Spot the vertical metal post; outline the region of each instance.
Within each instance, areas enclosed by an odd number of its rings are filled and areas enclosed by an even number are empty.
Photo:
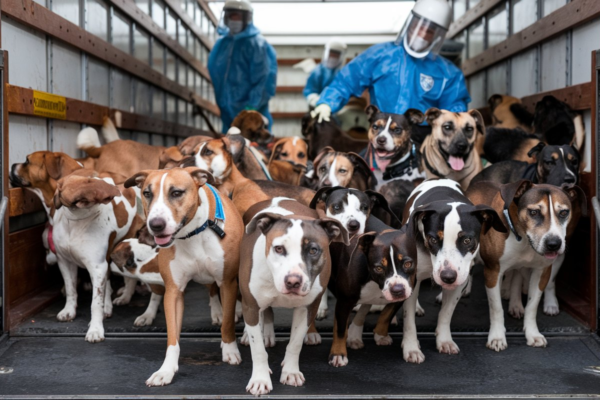
[[[595,170],[596,182],[595,181],[596,189],[596,195],[592,200],[594,212],[597,223],[597,229],[595,233],[597,242],[591,245],[596,246],[596,258],[595,262],[596,274],[596,315],[598,332],[600,332],[600,281],[600,222],[600,207],[598,204],[598,197],[600,193],[600,145],[599,141],[600,137],[600,50],[595,51],[595,69],[594,73],[596,78],[595,81],[596,85],[593,94],[596,100],[596,109],[591,111],[595,114],[595,154],[595,160],[592,160]]]
[[[8,226],[3,222],[7,221],[5,214],[7,203],[7,194],[6,190],[8,186],[7,182],[8,176],[6,176],[8,170],[7,165],[8,161],[7,156],[9,151],[4,146],[8,141],[6,140],[8,133],[5,129],[4,111],[5,81],[5,64],[4,51],[0,50],[0,167],[1,165],[0,174],[0,335],[9,328],[5,324],[4,315],[5,309],[5,266],[5,239],[8,234]]]

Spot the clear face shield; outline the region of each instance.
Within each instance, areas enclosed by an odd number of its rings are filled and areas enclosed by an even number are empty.
[[[329,45],[326,45],[322,61],[323,65],[330,69],[334,69],[339,67],[344,63],[346,51],[341,49],[333,48]]]
[[[407,20],[395,43],[402,44],[407,52],[412,56],[416,58],[424,58],[430,53],[437,56],[442,46],[443,40],[448,30],[444,28],[425,18],[424,18],[413,12]]]
[[[252,22],[252,13],[248,11],[235,9],[237,10],[223,10],[220,21],[219,26],[223,28],[228,28],[230,33],[233,35],[237,34],[245,30],[249,23]]]

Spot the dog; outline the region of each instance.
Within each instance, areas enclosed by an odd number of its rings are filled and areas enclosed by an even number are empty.
[[[399,179],[410,181],[425,177],[419,170],[420,161],[416,145],[412,142],[411,138],[413,127],[422,123],[425,117],[421,111],[414,109],[409,109],[403,115],[381,112],[375,105],[369,105],[366,110],[371,125],[368,132],[369,144],[364,158],[373,171],[377,180],[376,190],[378,190],[389,181]]]
[[[267,118],[257,111],[249,110],[243,110],[235,117],[231,125],[231,126],[239,129],[242,136],[251,142],[255,142],[260,146],[265,146],[267,143],[272,141],[273,137],[271,133],[268,129],[269,122]]]
[[[510,184],[502,185],[487,181],[479,182],[468,189],[467,195],[474,204],[492,206],[501,217],[504,224],[509,227],[510,231],[489,230],[482,233],[480,255],[485,265],[484,276],[489,305],[491,323],[486,347],[496,351],[503,351],[507,346],[500,289],[502,278],[506,271],[513,269],[532,268],[528,294],[528,300],[524,315],[524,331],[528,346],[545,347],[547,342],[544,336],[539,332],[536,319],[537,309],[542,293],[551,277],[552,263],[565,252],[567,231],[571,226],[574,203],[585,210],[586,200],[582,190],[576,186],[563,190],[555,186],[544,184],[536,185],[524,179]]]
[[[494,94],[488,100],[488,104],[492,117],[492,126],[499,128],[503,128],[512,129],[519,128],[526,132],[531,133],[533,132],[533,127],[534,115],[528,111],[518,98],[506,95]]]
[[[314,160],[321,151],[326,147],[333,147],[340,152],[360,152],[368,146],[368,140],[356,139],[351,136],[332,121],[323,121],[319,123],[316,118],[312,118],[309,112],[302,119],[302,123],[301,130],[308,143],[308,158]]]
[[[372,305],[385,305],[374,330],[374,338],[377,345],[392,345],[392,339],[388,334],[389,324],[407,298],[411,296],[415,283],[415,276],[418,266],[414,226],[413,222],[419,216],[419,212],[415,212],[410,221],[402,230],[395,230],[373,217],[368,218],[365,230],[368,232],[353,238],[350,246],[343,246],[336,243],[331,245],[332,261],[332,277],[328,287],[337,299],[335,310],[334,329],[334,336],[329,358],[330,365],[337,367],[347,366],[348,362],[347,347],[359,349],[364,346],[362,338],[365,317]],[[357,304],[362,304],[356,316],[348,329],[348,321],[350,313]]]
[[[302,179],[302,176],[306,173],[308,161],[307,157],[308,153],[308,146],[305,141],[297,137],[288,137],[278,139],[274,145],[268,163],[269,173],[274,180],[294,185],[299,185]]]
[[[443,299],[436,330],[436,347],[440,353],[455,354],[459,353],[459,348],[452,339],[450,328],[450,321],[463,289],[467,285],[470,271],[477,257],[480,246],[480,234],[487,232],[491,229],[501,232],[507,232],[495,209],[483,204],[475,205],[465,196],[457,182],[447,179],[425,181],[415,189],[408,201],[403,217],[403,223],[408,223],[413,213],[420,213],[415,222],[418,230],[417,237],[418,264],[413,294],[404,302],[403,355],[406,362],[420,363],[425,360],[416,335],[415,315],[421,281],[430,278],[443,289]]]
[[[294,308],[294,313],[290,339],[284,360],[280,382],[287,385],[303,386],[305,379],[299,368],[299,355],[304,338],[314,320],[321,297],[324,292],[331,273],[330,242],[339,241],[348,244],[348,233],[340,222],[327,218],[319,218],[317,212],[295,201],[278,199],[259,203],[249,211],[253,216],[248,224],[241,245],[240,283],[243,305],[243,313],[250,344],[253,362],[252,376],[246,388],[253,395],[267,394],[273,389],[264,341],[262,325],[271,317],[263,316],[263,311],[275,307]]]
[[[431,107],[425,114],[427,122],[432,128],[431,134],[426,137],[420,149],[422,160],[421,166],[426,173],[427,178],[445,178],[454,180],[460,183],[462,188],[466,190],[472,178],[483,169],[479,153],[473,150],[477,135],[483,135],[485,129],[482,117],[478,110],[471,110],[467,112],[455,113]]]
[[[231,198],[241,217],[255,203],[280,196],[295,198],[307,207],[314,196],[314,191],[303,187],[288,185],[281,182],[258,180],[254,181],[246,178],[241,174],[233,161],[237,153],[241,151],[240,147],[234,142],[225,137],[220,139],[213,139],[199,144],[194,150],[194,155],[185,160],[183,165],[188,166],[192,165],[209,171],[214,177],[216,186],[222,194]]]
[[[222,338],[221,344],[223,361],[233,365],[239,364],[241,360],[235,337],[235,307],[238,290],[239,246],[243,231],[243,223],[231,200],[217,191],[209,184],[215,180],[209,172],[193,167],[184,169],[176,168],[170,170],[142,171],[131,177],[125,183],[126,188],[136,186],[141,190],[148,229],[159,247],[158,262],[160,274],[165,284],[164,308],[168,334],[167,351],[163,366],[146,381],[147,386],[162,386],[170,383],[178,369],[179,345],[185,288],[190,279],[206,285],[215,282],[219,285],[223,309]]]
[[[325,147],[313,161],[314,169],[305,175],[306,179],[305,185],[316,190],[326,187],[341,186],[361,190],[374,189],[376,184],[376,179],[367,163],[358,154],[350,152],[350,153],[339,152],[330,147]]]

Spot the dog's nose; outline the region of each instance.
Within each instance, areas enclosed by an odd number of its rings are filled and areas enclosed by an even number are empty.
[[[455,282],[457,277],[457,273],[455,270],[449,269],[445,269],[441,271],[440,276],[441,279],[444,283],[451,284]]]
[[[160,232],[164,230],[166,226],[166,221],[163,219],[159,218],[155,218],[149,221],[149,225],[150,229],[154,232]]]
[[[570,175],[565,176],[563,180],[565,182],[563,183],[572,184],[576,183],[575,177],[574,176],[569,174]]]
[[[325,179],[322,183],[322,186],[325,187],[331,187],[332,185],[332,184],[329,178]]]
[[[556,236],[553,236],[546,239],[545,245],[547,250],[552,251],[557,251],[561,248],[562,244],[562,239]]]
[[[403,297],[405,294],[405,289],[404,285],[400,284],[394,284],[390,289],[390,291],[394,297]]]
[[[377,144],[381,145],[385,145],[387,140],[385,136],[381,136],[381,135],[376,138],[376,140]]]
[[[359,222],[355,220],[352,220],[348,222],[347,227],[349,231],[356,231],[360,228],[360,224]]]
[[[466,141],[462,140],[458,142],[457,142],[455,146],[458,151],[463,152],[467,150],[468,148],[468,144]]]
[[[287,289],[290,290],[299,289],[302,284],[302,277],[298,275],[294,274],[292,275],[287,275],[285,278],[285,284]]]

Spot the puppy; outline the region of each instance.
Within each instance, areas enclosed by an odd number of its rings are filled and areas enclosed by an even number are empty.
[[[538,305],[542,294],[551,276],[552,263],[565,252],[565,238],[572,221],[573,204],[577,204],[585,211],[585,196],[580,188],[574,187],[563,190],[554,186],[544,184],[535,185],[526,179],[506,185],[501,185],[491,182],[480,182],[472,186],[467,192],[468,197],[475,204],[492,206],[500,214],[503,222],[511,229],[507,232],[490,230],[482,234],[480,255],[485,265],[484,276],[489,305],[491,322],[487,345],[492,350],[503,351],[507,346],[500,289],[500,283],[505,272],[512,269],[531,268],[532,270],[528,293],[528,300],[524,315],[524,330],[528,346],[545,347],[547,342],[543,335],[539,332],[536,319]]]
[[[463,189],[467,188],[472,178],[482,170],[482,164],[478,153],[473,150],[477,136],[484,134],[484,125],[482,115],[476,110],[471,110],[467,112],[457,113],[431,108],[426,113],[426,120],[432,128],[431,134],[426,137],[420,149],[422,157],[421,167],[426,173],[427,178],[445,178],[454,180],[460,183]]]
[[[206,285],[216,282],[220,289],[223,310],[222,339],[221,344],[223,361],[233,365],[239,364],[241,360],[235,337],[235,307],[238,290],[237,276],[239,263],[239,246],[243,231],[243,223],[232,202],[208,184],[215,181],[211,174],[198,168],[175,168],[170,170],[142,171],[126,180],[125,187],[136,186],[141,189],[148,229],[161,249],[158,256],[159,272],[165,284],[164,308],[168,334],[167,353],[163,365],[145,382],[149,386],[162,386],[170,383],[178,369],[179,343],[184,302],[183,293],[190,279]]]
[[[488,232],[491,228],[500,232],[507,232],[495,209],[485,205],[475,205],[465,196],[457,182],[446,179],[425,181],[415,189],[408,201],[403,218],[404,224],[408,223],[413,213],[419,213],[416,223],[418,230],[417,237],[418,263],[415,286],[411,297],[404,304],[404,330],[402,346],[405,362],[420,363],[425,359],[417,339],[415,320],[416,308],[421,281],[430,278],[443,289],[442,295],[443,299],[436,330],[436,347],[440,353],[457,354],[460,350],[452,338],[450,327],[450,321],[463,289],[467,285],[470,271],[478,254],[480,236],[481,232]]]
[[[264,146],[274,138],[268,129],[269,121],[259,112],[251,110],[243,110],[235,117],[231,125],[231,126],[239,129],[242,136],[252,142],[258,143],[260,146]]]
[[[381,112],[375,105],[369,105],[366,110],[371,125],[368,132],[369,142],[365,158],[373,171],[377,180],[376,190],[380,191],[381,186],[394,179],[401,179],[410,181],[425,177],[419,170],[419,159],[416,145],[411,140],[412,128],[422,123],[425,117],[421,111],[414,109],[409,109],[402,115]]]
[[[353,188],[360,190],[374,189],[376,184],[376,179],[368,165],[358,154],[338,152],[330,147],[325,147],[313,161],[313,170],[307,174],[307,186],[317,190],[326,187],[339,186]]]
[[[267,394],[273,389],[271,381],[267,355],[263,338],[263,312],[272,307],[294,308],[294,312],[290,339],[285,356],[280,382],[291,386],[303,386],[305,379],[299,368],[299,356],[304,338],[315,317],[321,297],[325,289],[331,273],[330,242],[339,240],[348,245],[348,235],[344,227],[337,221],[326,218],[319,219],[317,212],[294,201],[282,200],[273,205],[271,201],[261,202],[252,209],[253,217],[247,225],[241,245],[240,286],[242,294],[244,320],[250,343],[253,362],[252,376],[246,388],[253,395]]]

